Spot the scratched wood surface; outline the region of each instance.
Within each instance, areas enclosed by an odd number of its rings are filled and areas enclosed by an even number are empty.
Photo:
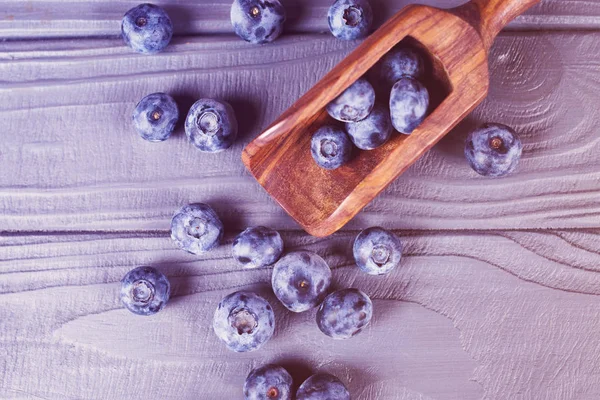
[[[250,177],[239,160],[241,149],[357,44],[337,41],[322,33],[327,0],[286,1],[292,11],[289,34],[269,46],[250,46],[228,33],[228,1],[169,3],[180,33],[166,52],[150,58],[133,54],[113,37],[121,15],[134,1],[1,1],[0,6],[0,38],[28,38],[0,43],[0,399],[242,399],[241,386],[249,369],[272,360],[289,368],[298,382],[314,371],[330,371],[347,383],[355,400],[598,399],[600,367],[600,176],[597,114],[600,103],[600,2],[577,0],[547,0],[514,23],[498,40],[490,53],[491,89],[489,98],[470,117],[390,187],[343,231],[325,240],[304,235]],[[293,316],[277,303],[269,289],[270,269],[242,272],[230,256],[231,241],[240,228],[262,223],[282,230],[287,250],[306,248],[322,254],[333,268],[335,287],[359,287],[373,297],[376,311],[372,326],[353,340],[336,343],[318,332],[313,312]],[[201,154],[186,142],[181,127],[167,143],[146,144],[131,129],[128,118],[137,100],[154,90],[173,93],[184,111],[199,96],[221,97],[233,103],[243,128],[240,141],[230,151],[215,155]],[[277,316],[276,336],[260,352],[236,355],[225,350],[211,332],[210,318],[221,297],[240,288],[255,289],[272,300]],[[486,120],[514,125],[526,146],[518,173],[505,179],[483,179],[468,169],[461,152],[467,130]],[[172,210],[192,200],[212,203],[226,222],[226,242],[205,257],[194,257],[175,248],[167,234]],[[132,267],[152,264],[170,276],[175,296],[164,311],[149,319],[131,315],[118,304],[118,281]],[[358,229],[377,224],[394,229],[404,239],[405,253],[402,267],[381,278],[363,276],[351,262],[350,245]],[[381,21],[409,0],[377,1]],[[449,7],[462,1],[426,0],[426,4]]]

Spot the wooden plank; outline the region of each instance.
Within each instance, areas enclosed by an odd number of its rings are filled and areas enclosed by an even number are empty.
[[[246,172],[240,160],[241,149],[352,49],[353,45],[323,36],[287,36],[273,45],[256,47],[234,39],[194,39],[178,43],[171,51],[152,58],[131,54],[115,40],[96,40],[88,50],[78,41],[4,43],[1,65],[0,110],[4,134],[0,146],[0,230],[6,231],[84,230],[89,231],[166,230],[173,211],[186,202],[203,201],[213,204],[225,221],[233,227],[263,223],[286,229],[297,227]],[[412,168],[389,187],[351,223],[350,228],[377,224],[406,229],[495,229],[580,228],[600,227],[600,178],[596,165],[600,144],[596,139],[596,108],[600,101],[597,66],[600,61],[600,33],[529,34],[521,35],[503,34],[490,53],[491,91],[488,100]],[[228,151],[214,155],[200,153],[187,142],[180,126],[172,139],[160,144],[143,142],[131,129],[130,113],[137,101],[149,92],[166,91],[176,96],[183,113],[199,96],[222,98],[233,103],[242,127],[241,141]],[[461,151],[468,129],[487,120],[512,125],[521,135],[526,148],[518,173],[505,179],[489,179],[477,176],[467,165]]]
[[[326,239],[315,239],[296,231],[282,232],[288,250],[303,248],[319,252],[333,268],[335,287],[359,287],[374,299],[375,315],[372,325],[358,337],[338,343],[321,334],[314,324],[314,310],[297,316],[285,311],[269,290],[270,270],[241,271],[229,254],[234,231],[229,231],[224,244],[203,258],[177,250],[166,234],[8,235],[0,236],[0,397],[69,399],[98,398],[159,399],[240,398],[243,380],[250,369],[266,362],[282,362],[299,382],[314,370],[333,372],[347,383],[355,400],[400,400],[506,398],[596,398],[600,393],[597,386],[600,276],[600,255],[597,250],[600,231],[585,231],[428,233],[402,230],[405,252],[401,267],[386,277],[367,277],[351,263],[350,249],[355,232],[343,232]],[[241,288],[256,290],[272,301],[277,317],[276,335],[261,351],[248,354],[233,354],[225,349],[211,331],[210,320],[219,298]],[[175,296],[164,311],[152,317],[136,317],[119,306],[118,281],[124,273],[137,265],[156,265],[171,278]]]
[[[28,1],[2,0],[0,4],[0,38],[77,37],[104,36],[115,36],[120,34],[120,22],[123,15],[128,9],[138,4],[138,1],[75,1],[63,2],[55,0],[32,0]],[[508,29],[587,28],[600,28],[600,6],[597,2],[577,0],[542,0],[542,4],[516,20]],[[205,1],[181,0],[176,2],[160,1],[154,2],[164,6],[174,21],[176,35],[232,33],[229,15],[231,0],[219,0]],[[305,0],[301,2],[289,0],[283,0],[289,16],[286,26],[287,32],[324,32],[328,30],[326,17],[328,8],[332,2],[328,0]],[[376,25],[380,24],[407,4],[418,3],[444,8],[450,8],[462,4],[465,0],[371,0],[376,13]]]

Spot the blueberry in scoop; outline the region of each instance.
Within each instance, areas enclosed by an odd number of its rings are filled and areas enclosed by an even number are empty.
[[[376,105],[370,114],[363,120],[356,122],[350,122],[346,123],[346,130],[350,138],[356,147],[362,150],[372,150],[377,148],[384,144],[392,136],[393,129],[388,108],[381,105]]]
[[[424,75],[424,63],[423,58],[419,52],[412,47],[405,45],[401,45],[396,47],[382,57],[374,69],[380,82],[384,85],[387,90],[390,90],[393,85],[404,76],[410,76],[418,80]]]
[[[352,143],[349,137],[342,129],[332,126],[323,126],[313,136],[311,140],[311,154],[315,162],[322,168],[330,170],[336,169],[347,163],[352,158]]]
[[[344,122],[357,122],[367,117],[372,110],[375,104],[375,91],[372,85],[364,78],[360,78],[350,86],[335,99],[328,104],[326,109],[330,116],[335,119]]]
[[[393,126],[399,132],[405,134],[411,134],[423,121],[428,111],[430,99],[429,93],[425,86],[415,79],[406,75],[396,82],[391,90],[390,101],[390,112]]]

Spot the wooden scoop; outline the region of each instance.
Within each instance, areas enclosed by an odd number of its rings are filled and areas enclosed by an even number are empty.
[[[257,138],[244,149],[242,159],[247,168],[274,199],[310,234],[320,237],[330,235],[342,227],[378,194],[462,120],[487,96],[489,84],[487,54],[494,39],[501,29],[517,16],[536,4],[540,0],[473,0],[455,9],[443,10],[426,6],[412,5],[404,8],[362,43]],[[349,163],[333,171],[320,168],[312,158],[310,150],[311,136],[320,126],[332,121],[325,110],[326,105],[364,74],[383,56],[402,40],[407,40],[420,47],[429,58],[431,69],[427,78],[422,80],[431,93],[432,101],[429,114],[422,124],[410,135],[394,134],[386,144],[372,151],[359,151]]]

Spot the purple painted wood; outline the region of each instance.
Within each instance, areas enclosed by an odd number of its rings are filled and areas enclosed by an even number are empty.
[[[335,373],[349,386],[354,400],[535,399],[592,399],[600,395],[597,383],[600,295],[598,242],[600,186],[596,113],[599,105],[600,32],[570,32],[515,32],[501,35],[490,54],[491,90],[487,102],[379,197],[343,231],[327,239],[314,239],[302,233],[245,171],[239,158],[242,148],[355,46],[321,34],[287,35],[270,46],[251,46],[230,35],[176,39],[166,52],[150,58],[133,54],[116,39],[0,41],[0,168],[0,399],[239,399],[246,372],[265,362],[279,362],[290,369],[298,383],[314,370]],[[294,316],[282,309],[268,289],[270,270],[242,271],[230,256],[230,244],[240,228],[261,223],[281,229],[288,250],[307,249],[320,253],[333,268],[335,287],[358,287],[374,298],[375,314],[372,326],[351,341],[335,342],[320,333],[314,322],[314,312]],[[174,94],[184,110],[199,96],[215,96],[233,103],[243,128],[240,141],[229,151],[215,155],[202,155],[187,143],[180,127],[170,140],[156,145],[142,141],[129,126],[132,108],[143,95],[160,90]],[[29,37],[106,35],[118,29],[118,17],[132,2],[0,1],[0,37]],[[272,300],[277,316],[276,336],[260,352],[242,355],[227,352],[210,331],[210,317],[221,296],[242,287],[258,290]],[[516,128],[526,146],[518,172],[507,179],[483,179],[469,170],[462,156],[463,139],[470,128],[484,121],[504,122]],[[222,216],[228,229],[224,244],[204,257],[191,256],[177,249],[168,238],[169,217],[178,206],[189,201],[209,201]],[[175,297],[165,310],[150,319],[131,315],[118,303],[118,281],[129,269],[142,265],[155,265],[171,278]],[[358,229],[375,224],[395,229],[405,241],[405,256],[400,268],[385,278],[365,277],[353,264],[349,248]],[[594,2],[575,0],[547,1],[512,27],[598,28],[599,6]],[[179,28],[181,33],[227,32],[227,1],[216,0],[204,9],[203,2],[178,1],[173,9],[196,8]],[[322,31],[325,0],[306,0],[308,7],[290,20],[292,30]],[[385,16],[407,2],[377,2]],[[430,4],[448,6],[453,0],[430,0]]]

